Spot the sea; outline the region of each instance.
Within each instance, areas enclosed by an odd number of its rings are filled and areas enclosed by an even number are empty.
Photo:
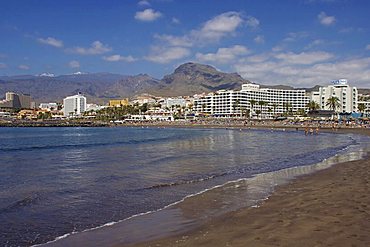
[[[174,128],[152,127],[75,128],[50,127],[46,128],[0,128],[0,246],[58,245],[63,246],[105,246],[137,242],[168,234],[178,233],[198,224],[210,217],[246,206],[256,207],[272,193],[276,185],[300,175],[324,168],[337,162],[361,158],[365,151],[369,138],[352,134],[344,135],[328,133],[305,136],[302,131],[288,130],[261,130],[221,128]]]

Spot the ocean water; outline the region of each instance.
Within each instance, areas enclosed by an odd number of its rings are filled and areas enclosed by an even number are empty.
[[[181,200],[186,197],[228,182],[252,177],[256,175],[298,166],[306,166],[320,162],[358,143],[358,137],[354,135],[335,135],[327,133],[306,137],[301,131],[282,131],[218,129],[146,128],[0,128],[0,246],[27,246],[45,243],[73,232],[79,232],[122,220],[150,211],[154,211]]]

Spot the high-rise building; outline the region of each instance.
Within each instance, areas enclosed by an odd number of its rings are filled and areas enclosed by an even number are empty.
[[[31,107],[31,96],[27,94],[19,94],[12,92],[8,92],[7,91],[5,100],[1,101],[0,102],[0,108],[6,108],[25,109],[30,109]]]
[[[79,116],[84,112],[86,111],[86,97],[84,97],[80,92],[79,94],[72,96],[66,97],[63,101],[64,109],[63,107],[63,112],[65,117],[70,116]]]
[[[348,85],[348,80],[344,79],[336,80],[331,82],[334,84],[324,87],[320,87],[318,92],[312,92],[311,96],[311,100],[312,100],[319,104],[319,105],[322,110],[330,110],[330,106],[327,103],[329,98],[334,97],[338,98],[339,107],[335,111],[345,113],[357,112],[358,96],[358,92],[356,87],[352,87]]]
[[[255,84],[243,84],[241,91],[229,90],[222,90],[203,96],[194,99],[194,109],[196,112],[200,112],[211,115],[215,117],[243,117],[248,111],[251,116],[258,116],[264,118],[269,118],[289,112],[294,113],[298,111],[306,111],[309,100],[305,90],[288,90],[282,89],[260,88],[260,86]]]

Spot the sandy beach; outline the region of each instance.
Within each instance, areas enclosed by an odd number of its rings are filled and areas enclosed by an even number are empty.
[[[337,164],[330,168],[296,179],[285,185],[279,186],[270,198],[262,203],[256,208],[245,208],[211,219],[205,224],[198,228],[182,234],[133,245],[137,247],[142,246],[370,246],[370,159],[368,154],[365,159]],[[352,133],[370,135],[370,129],[341,129],[336,132],[341,134]]]

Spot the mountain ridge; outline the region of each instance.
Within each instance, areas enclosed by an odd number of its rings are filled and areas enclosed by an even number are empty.
[[[82,92],[87,97],[89,102],[100,103],[98,104],[106,103],[109,99],[122,98],[131,98],[137,95],[147,93],[153,95],[166,97],[177,96],[190,96],[196,94],[212,92],[222,89],[233,90],[239,90],[244,83],[254,83],[243,78],[237,73],[226,73],[218,70],[210,65],[188,62],[179,66],[170,74],[166,75],[161,79],[157,79],[146,74],[130,75],[125,75],[114,73],[105,72],[93,73],[77,73],[65,75],[44,76],[34,75],[0,76],[0,97],[5,97],[5,93],[9,91],[30,94],[33,99],[38,103],[43,102],[61,102],[64,97]],[[263,88],[292,89],[304,89],[309,92],[318,89],[319,85],[309,88],[296,88],[285,85],[259,85]],[[368,89],[359,89],[359,92],[363,91],[368,93]]]

